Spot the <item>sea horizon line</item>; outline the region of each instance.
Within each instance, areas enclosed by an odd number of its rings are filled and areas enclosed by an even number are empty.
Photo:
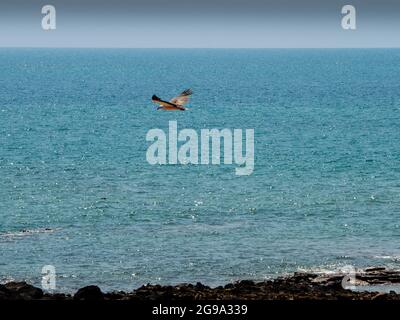
[[[140,50],[381,50],[396,49],[400,49],[400,45],[399,47],[100,47],[72,46],[68,47],[48,46],[0,46],[0,49],[111,49],[109,50],[118,49],[124,49],[131,50],[129,49]]]

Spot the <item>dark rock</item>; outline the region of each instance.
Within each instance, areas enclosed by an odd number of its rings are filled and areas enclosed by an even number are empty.
[[[384,267],[368,267],[370,268],[366,268],[365,271],[366,272],[373,272],[380,271],[384,271],[387,269]]]
[[[71,295],[62,293],[45,293],[42,299],[45,300],[70,300],[72,299]]]
[[[4,285],[5,289],[7,289],[11,299],[15,299],[32,300],[41,299],[43,296],[43,292],[41,289],[28,284],[25,282],[10,282]]]
[[[371,300],[387,300],[388,294],[384,293],[380,293],[376,294],[375,296],[373,296]]]
[[[195,286],[196,287],[194,288],[199,290],[200,288],[200,290],[208,288],[208,287],[199,282],[197,282]]]
[[[253,281],[249,280],[243,280],[236,283],[235,284],[235,289],[246,290],[250,290],[254,289],[256,285],[255,284]]]
[[[356,292],[342,288],[343,274],[326,275],[320,274],[297,273],[291,276],[281,277],[261,282],[246,280],[211,288],[198,282],[194,285],[185,283],[173,286],[155,285],[148,284],[128,293],[120,291],[103,294],[98,286],[90,286],[79,289],[73,297],[60,293],[48,293],[44,294],[41,290],[23,282],[12,282],[5,285],[0,285],[0,300],[27,299],[60,300],[119,300],[142,301],[183,301],[206,300],[373,300],[400,300],[400,294],[393,292],[388,293],[370,292]],[[391,285],[400,281],[400,272],[375,268],[372,272],[361,271],[356,275],[357,283],[363,285],[380,283]]]
[[[6,300],[10,299],[12,295],[11,291],[4,286],[5,285],[0,285],[0,300]]]
[[[122,291],[118,291],[120,292],[112,292],[104,294],[104,297],[108,300],[120,300],[125,296],[128,294]]]
[[[74,296],[74,300],[91,300],[89,301],[98,300],[104,300],[104,295],[100,289],[100,288],[94,285],[90,285],[92,286],[87,286],[80,289],[76,292]]]

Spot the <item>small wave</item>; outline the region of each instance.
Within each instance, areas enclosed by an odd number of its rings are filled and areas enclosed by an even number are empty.
[[[397,261],[395,262],[400,261],[400,255],[375,255],[377,256],[373,256],[373,258],[378,259],[386,260]]]
[[[17,280],[16,279],[10,276],[5,276],[7,277],[1,277],[0,280],[0,284],[5,284],[9,282],[13,282]]]
[[[327,266],[328,267],[299,267],[297,268],[297,272],[308,273],[312,273],[320,275],[333,275],[339,273],[341,269],[340,268],[339,266],[332,266],[331,268]]]
[[[16,231],[0,233],[0,238],[5,239],[10,239],[21,238],[27,236],[33,235],[35,234],[52,233],[60,229],[58,228],[38,228],[36,229],[24,229]]]

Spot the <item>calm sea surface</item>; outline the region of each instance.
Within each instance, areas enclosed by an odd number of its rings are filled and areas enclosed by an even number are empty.
[[[98,284],[103,290],[132,289],[148,282],[167,284],[200,281],[213,286],[240,279],[263,279],[298,270],[334,270],[348,264],[356,266],[384,265],[394,268],[400,268],[400,50],[156,50],[0,49],[0,281],[15,279],[40,284],[42,265],[54,265],[58,274],[57,289],[70,292],[86,284]],[[251,176],[235,176],[235,165],[180,165],[152,166],[146,160],[146,133],[153,128],[168,129],[169,120],[177,120],[178,129],[227,128],[253,128],[255,132],[255,169]],[[189,112],[157,112],[149,99],[154,93],[167,100],[189,86],[194,92]]]

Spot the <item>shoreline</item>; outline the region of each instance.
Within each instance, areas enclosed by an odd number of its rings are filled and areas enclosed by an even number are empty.
[[[103,300],[114,301],[118,300],[143,302],[148,301],[190,301],[213,300],[400,300],[400,271],[391,270],[381,267],[376,267],[358,271],[354,283],[356,290],[344,289],[342,285],[344,274],[295,273],[291,275],[261,282],[255,282],[251,280],[243,280],[212,288],[201,283],[191,284],[181,284],[172,286],[147,284],[129,292],[117,291],[104,293],[95,285],[87,286],[80,289],[74,294],[54,293],[49,293],[24,282],[9,282],[0,286],[0,300]],[[388,292],[370,290],[364,291],[368,288],[390,288],[395,287],[399,291],[388,290]]]

